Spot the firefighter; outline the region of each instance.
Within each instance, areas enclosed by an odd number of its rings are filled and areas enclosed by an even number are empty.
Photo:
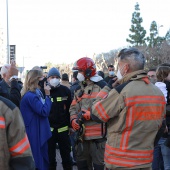
[[[60,75],[59,70],[53,67],[49,71],[47,79],[48,83],[51,88],[50,92],[50,96],[52,103],[51,112],[50,110],[49,120],[52,133],[52,137],[50,138],[48,143],[49,145],[49,152],[50,170],[56,170],[56,143],[58,143],[62,160],[63,169],[66,170],[72,170],[72,162],[70,154],[71,150],[71,145],[69,136],[70,122],[70,115],[69,110],[71,102],[71,92],[67,87],[60,84]]]
[[[162,124],[163,118],[165,114],[165,99],[163,95],[159,89],[150,82],[148,77],[143,69],[144,69],[145,59],[142,53],[135,48],[131,48],[127,49],[122,49],[118,56],[118,70],[117,75],[118,79],[109,87],[108,86],[103,88],[98,95],[97,98],[93,104],[92,109],[91,115],[92,119],[98,122],[107,122],[108,127],[107,140],[105,148],[105,158],[106,167],[113,170],[118,169],[151,170],[151,166],[153,158],[154,141],[157,133]]]
[[[104,149],[106,140],[105,133],[105,127],[104,129],[105,124],[101,123],[97,123],[90,119],[90,111],[92,104],[93,101],[96,97],[98,93],[106,84],[102,77],[99,76],[96,71],[96,67],[94,62],[91,58],[85,57],[83,57],[76,61],[73,67],[73,70],[78,70],[78,73],[77,78],[80,82],[78,87],[75,89],[74,98],[70,107],[70,118],[71,124],[74,130],[77,131],[81,128],[78,122],[79,122],[78,118],[81,113],[84,120],[84,128],[82,131],[85,133],[82,137],[83,142],[78,142],[76,146],[77,158],[77,164],[78,170],[92,170],[94,167],[94,170],[103,170],[104,168]]]
[[[0,97],[0,169],[3,170],[7,170],[11,169],[16,170],[33,170],[36,168],[35,167],[30,146],[27,136],[25,132],[25,127],[19,109],[12,102],[7,99]]]

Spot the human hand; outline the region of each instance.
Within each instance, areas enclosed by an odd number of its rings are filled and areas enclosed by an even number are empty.
[[[77,119],[73,119],[71,123],[72,126],[75,131],[80,129],[80,127],[78,123],[77,124]]]
[[[90,112],[91,111],[86,111],[85,113],[84,111],[83,118],[86,120],[90,120],[91,119]]]

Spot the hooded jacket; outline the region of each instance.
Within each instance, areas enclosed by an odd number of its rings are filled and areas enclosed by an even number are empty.
[[[103,88],[98,95],[96,100],[93,104],[92,109],[92,118],[96,121],[107,122],[108,128],[107,136],[107,140],[105,148],[105,159],[106,167],[112,169],[127,169],[140,168],[151,167],[153,156],[154,141],[157,133],[160,127],[161,127],[162,121],[165,115],[165,99],[161,91],[155,86],[151,83],[143,70],[138,71],[127,74],[124,78],[120,80],[120,85],[113,89],[112,90],[108,87]]]

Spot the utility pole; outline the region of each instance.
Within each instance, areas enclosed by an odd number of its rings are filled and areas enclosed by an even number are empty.
[[[6,0],[6,10],[7,24],[7,60],[6,60],[8,64],[10,64],[9,57],[9,30],[8,17],[8,0]]]

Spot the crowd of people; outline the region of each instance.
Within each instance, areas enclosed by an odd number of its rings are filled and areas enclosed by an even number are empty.
[[[145,62],[145,57],[137,48],[121,49],[118,55],[118,69],[116,73],[113,65],[108,65],[108,77],[101,71],[96,69],[96,65],[91,58],[85,57],[78,59],[74,64],[72,70],[71,83],[67,73],[60,75],[59,69],[52,67],[47,74],[38,66],[33,67],[27,74],[23,83],[18,81],[18,72],[15,61],[1,67],[0,97],[0,169],[5,170],[11,169],[20,170],[57,170],[56,149],[59,149],[62,161],[63,170],[72,170],[75,164],[79,170],[114,170],[118,169],[139,170],[170,170],[170,63],[165,63],[160,65],[155,68],[150,68],[148,72],[144,70]]]

